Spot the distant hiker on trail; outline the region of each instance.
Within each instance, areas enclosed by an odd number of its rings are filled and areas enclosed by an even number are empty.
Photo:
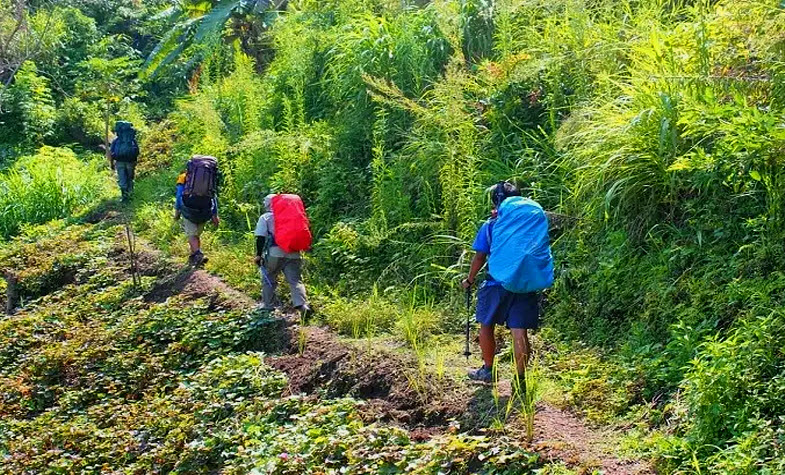
[[[278,276],[282,271],[290,286],[292,301],[295,308],[303,314],[309,313],[310,309],[307,302],[306,290],[302,280],[302,259],[301,252],[310,249],[312,241],[308,220],[301,197],[291,194],[269,194],[264,199],[265,212],[261,215],[255,228],[256,248],[255,264],[259,266],[262,283],[262,309],[273,310],[278,302],[275,294]]]
[[[121,191],[122,201],[127,202],[132,196],[134,185],[135,166],[139,155],[139,147],[136,138],[136,131],[130,122],[122,121],[117,121],[114,130],[116,137],[112,142],[110,146],[110,167],[117,172],[118,185]]]
[[[476,276],[488,261],[487,278],[480,284],[477,296],[476,320],[480,325],[480,343],[484,365],[468,374],[470,379],[486,382],[493,380],[493,368],[496,345],[494,333],[495,324],[505,324],[511,329],[518,380],[525,389],[525,372],[530,354],[530,349],[527,329],[536,329],[539,323],[538,291],[551,286],[553,281],[553,264],[549,242],[547,218],[541,206],[532,200],[522,197],[518,187],[508,182],[501,182],[492,187],[491,194],[493,208],[492,217],[480,227],[472,247],[476,253],[472,261],[468,277],[461,283],[467,292],[475,282]]]
[[[175,220],[182,218],[182,227],[187,237],[190,248],[189,265],[198,266],[208,261],[202,252],[200,236],[207,221],[211,221],[217,227],[219,223],[218,212],[217,189],[218,168],[216,158],[209,156],[194,155],[187,163],[186,170],[178,176],[176,188]]]

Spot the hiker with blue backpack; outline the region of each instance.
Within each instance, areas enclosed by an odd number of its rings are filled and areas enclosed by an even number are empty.
[[[485,382],[493,381],[493,368],[496,348],[495,325],[505,323],[512,333],[514,355],[518,381],[525,389],[525,373],[530,354],[528,330],[537,328],[539,324],[539,297],[538,292],[551,286],[553,282],[553,263],[548,234],[548,219],[542,207],[533,200],[522,197],[519,189],[510,182],[501,182],[491,187],[492,215],[480,228],[472,246],[475,253],[468,276],[461,284],[468,293],[475,283],[478,274],[487,262],[488,266],[486,278],[479,286],[477,296],[476,320],[480,325],[480,343],[484,365],[468,374],[470,379]]]
[[[190,249],[188,263],[195,267],[202,265],[208,260],[201,250],[201,235],[207,222],[211,221],[215,226],[219,225],[217,192],[218,182],[218,170],[217,159],[211,156],[195,155],[186,163],[186,170],[179,175],[176,183],[175,220],[181,220],[182,227],[187,237]]]
[[[136,138],[136,131],[131,123],[126,121],[117,121],[114,130],[116,137],[111,143],[109,152],[110,162],[110,167],[117,172],[118,185],[121,191],[121,198],[123,202],[129,201],[133,193],[134,183],[135,168],[139,153],[139,147]]]

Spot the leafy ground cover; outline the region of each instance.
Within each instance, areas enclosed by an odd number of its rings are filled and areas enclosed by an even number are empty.
[[[110,219],[98,225],[53,223],[30,230],[2,247],[2,262],[18,270],[24,302],[15,314],[0,321],[3,343],[0,348],[2,399],[0,403],[0,466],[13,473],[93,471],[97,472],[152,473],[176,472],[269,473],[462,473],[468,470],[489,473],[521,473],[541,466],[538,456],[510,438],[469,435],[452,428],[422,443],[413,439],[407,429],[380,422],[366,423],[362,401],[341,396],[316,398],[287,394],[287,377],[265,362],[280,349],[281,323],[252,311],[244,300],[195,275],[184,276],[151,254],[141,259],[142,284],[135,288],[130,278],[122,226]]]

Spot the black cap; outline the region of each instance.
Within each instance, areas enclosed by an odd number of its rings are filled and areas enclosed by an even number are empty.
[[[492,187],[491,192],[491,199],[494,206],[497,207],[507,198],[513,196],[521,196],[521,193],[517,186],[507,181],[501,181]]]

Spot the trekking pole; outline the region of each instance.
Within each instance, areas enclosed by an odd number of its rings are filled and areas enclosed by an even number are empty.
[[[470,330],[471,308],[471,289],[470,287],[466,289],[466,298],[467,316],[465,334],[465,342],[464,355],[468,361],[470,354],[471,356],[470,345]]]
[[[141,279],[139,275],[137,270],[134,239],[133,232],[131,229],[130,223],[127,216],[125,216],[125,227],[129,250],[129,254],[131,261],[131,267],[132,279],[134,287],[137,288],[141,285]]]
[[[272,282],[265,268],[264,263],[263,261],[260,266],[260,269],[264,280],[272,289],[273,285]]]

